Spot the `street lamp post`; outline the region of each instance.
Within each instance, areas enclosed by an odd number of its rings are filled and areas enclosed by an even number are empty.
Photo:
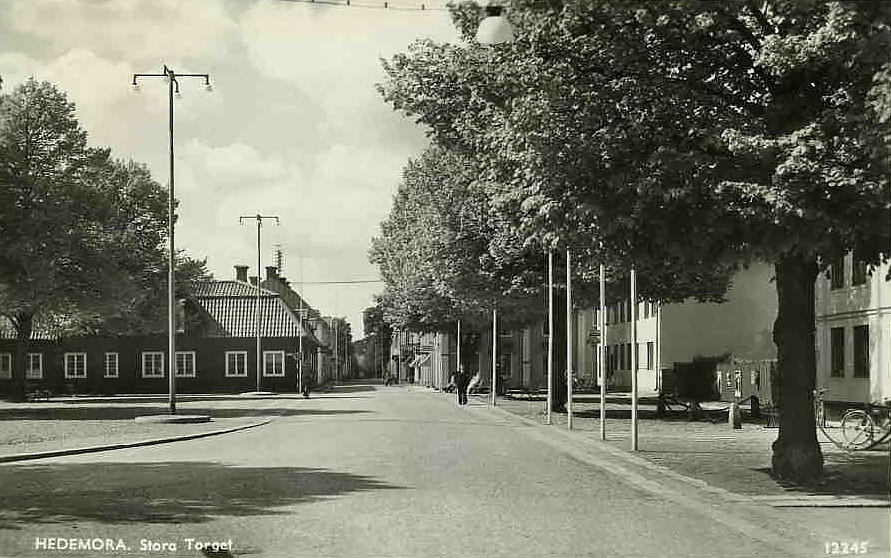
[[[165,79],[168,84],[169,116],[169,185],[168,208],[168,231],[169,243],[168,266],[168,353],[169,397],[168,401],[170,414],[176,414],[175,389],[176,357],[175,348],[175,338],[176,326],[174,269],[175,263],[174,223],[175,217],[174,172],[174,96],[180,98],[178,78],[183,77],[194,77],[204,79],[207,92],[212,90],[208,74],[178,73],[164,65],[162,73],[157,74],[141,73],[133,74],[132,87],[136,90],[141,89],[137,79],[147,77],[160,77]]]
[[[261,355],[261,330],[260,326],[261,314],[260,308],[261,292],[261,246],[261,228],[263,219],[274,219],[277,226],[279,222],[278,216],[264,216],[260,214],[250,216],[239,216],[239,225],[243,224],[245,219],[255,219],[257,224],[257,271],[256,296],[255,315],[257,372],[256,387],[256,391],[259,393],[261,389],[261,368],[262,364]]]

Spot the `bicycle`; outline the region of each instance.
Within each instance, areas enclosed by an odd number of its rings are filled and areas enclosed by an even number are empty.
[[[886,405],[879,405],[867,404],[866,409],[851,409],[846,412],[841,421],[841,431],[849,449],[854,450],[864,450],[873,448],[891,438],[891,408],[886,400]]]
[[[830,441],[838,447],[847,451],[869,450],[891,438],[891,407],[888,400],[885,405],[866,404],[866,409],[848,409],[843,416],[839,427],[844,442],[837,441],[826,431],[827,419],[823,397],[825,389],[813,390],[816,425]]]

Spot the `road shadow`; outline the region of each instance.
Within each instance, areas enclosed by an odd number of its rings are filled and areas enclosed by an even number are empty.
[[[358,491],[397,489],[407,488],[382,482],[370,477],[316,468],[288,467],[239,467],[213,462],[133,463],[97,462],[2,466],[5,481],[0,486],[0,529],[18,529],[20,525],[63,523],[82,520],[111,524],[154,523],[204,523],[216,516],[288,515],[293,511],[281,509],[286,506],[307,503]]]
[[[0,410],[0,422],[10,420],[124,420],[152,414],[167,414],[167,406],[113,407],[96,407],[59,407],[8,409]],[[227,407],[181,407],[178,408],[179,414],[202,414],[217,418],[263,417],[272,416],[320,416],[360,414],[372,413],[374,411],[346,409],[305,409],[281,407],[249,408]]]

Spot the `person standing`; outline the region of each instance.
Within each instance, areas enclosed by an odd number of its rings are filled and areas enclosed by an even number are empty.
[[[467,402],[467,392],[469,380],[468,375],[460,368],[455,375],[456,390],[459,405],[465,405]]]

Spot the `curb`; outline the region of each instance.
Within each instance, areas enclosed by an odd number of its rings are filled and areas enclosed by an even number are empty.
[[[143,440],[132,442],[119,443],[40,452],[15,454],[0,456],[0,463],[5,463],[56,457],[91,453],[146,446],[189,440],[225,434],[257,427],[270,423],[274,419],[270,418],[244,425],[191,434]]]

